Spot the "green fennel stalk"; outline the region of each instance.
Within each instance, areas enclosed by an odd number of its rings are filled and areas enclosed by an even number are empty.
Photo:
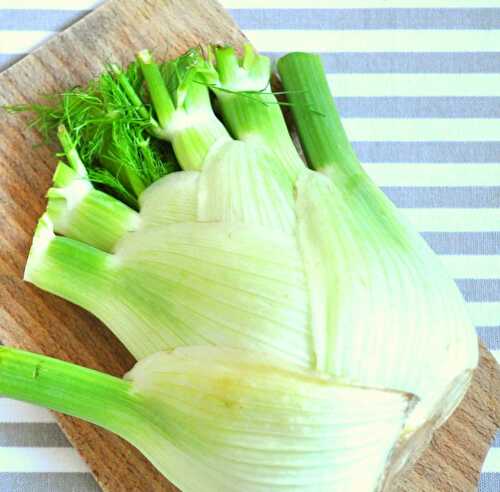
[[[122,435],[132,426],[137,426],[139,402],[130,391],[131,383],[105,374],[41,355],[5,347],[0,347],[0,395],[21,400],[84,419]]]
[[[145,49],[137,55],[148,89],[161,133],[164,139],[172,143],[177,158],[183,170],[199,170],[211,147],[217,142],[222,142],[230,138],[225,128],[212,111],[207,88],[197,82],[198,74],[201,70],[205,70],[201,57],[197,56],[192,63],[193,56],[190,52],[167,64],[167,71],[177,76],[165,80],[159,66],[154,60],[150,52]]]
[[[269,58],[256,53],[250,45],[245,45],[244,54],[240,59],[232,47],[214,47],[214,65],[218,75],[218,80],[213,84],[209,85],[217,97],[225,121],[231,131],[239,140],[264,145],[272,149],[280,159],[288,174],[294,180],[304,167],[303,162],[298,154],[291,138],[281,110],[280,105],[270,86],[271,72],[271,64]]]
[[[121,201],[114,197],[95,188],[90,179],[85,167],[67,130],[61,125],[58,132],[70,166],[62,162],[58,163],[53,178],[53,186],[47,191],[47,214],[53,224],[55,232],[62,234],[70,238],[76,239],[106,251],[112,251],[117,242],[128,232],[138,229],[139,223],[139,217],[137,212]]]
[[[305,53],[293,53],[280,58],[278,65],[278,70],[291,107],[300,136],[301,142],[309,165],[319,171],[331,173],[342,173],[349,177],[359,174],[365,175],[349,141],[332,98],[320,57]],[[312,108],[320,108],[320,111],[313,111]]]

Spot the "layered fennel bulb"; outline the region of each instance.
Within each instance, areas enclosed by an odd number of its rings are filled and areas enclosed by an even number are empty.
[[[43,124],[56,130],[68,163],[59,163],[48,196],[48,207],[37,226],[25,271],[25,280],[87,309],[105,323],[139,361],[127,391],[141,396],[141,404],[159,409],[140,416],[147,423],[135,437],[113,428],[139,447],[165,475],[187,491],[341,490],[374,491],[429,440],[433,431],[447,419],[464,395],[479,357],[477,339],[458,289],[429,247],[365,173],[349,143],[333,103],[319,57],[296,52],[279,59],[278,68],[309,166],[304,164],[294,146],[277,99],[270,89],[271,63],[248,47],[240,58],[231,47],[213,47],[205,58],[197,49],[160,67],[148,52],[140,52],[134,69],[123,71],[115,66],[92,90],[91,102],[85,92],[68,94],[60,112],[40,113]],[[157,146],[170,144],[180,167],[167,165]],[[94,158],[105,168],[106,180],[95,179]],[[77,408],[67,410],[109,428],[109,424],[79,413]],[[123,129],[130,128],[134,136],[120,141]],[[161,434],[154,446],[147,435]],[[174,384],[168,368],[176,367]],[[225,394],[233,402],[224,407]]]
[[[161,472],[183,491],[236,491],[263,492],[278,490],[325,492],[335,490],[372,491],[382,486],[383,471],[392,454],[407,415],[416,401],[416,396],[395,391],[364,388],[283,362],[273,356],[220,347],[180,347],[169,353],[159,352],[141,361],[122,379],[42,356],[0,347],[0,393],[43,405],[95,423],[120,435],[140,449]]]

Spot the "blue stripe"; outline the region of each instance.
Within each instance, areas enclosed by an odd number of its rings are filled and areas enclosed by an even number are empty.
[[[71,447],[71,445],[56,423],[4,423],[0,422],[0,447]]]
[[[410,187],[401,187],[383,187],[381,188],[388,197],[400,208],[494,208],[500,206],[500,186],[484,187]]]
[[[500,142],[409,142],[387,141],[381,142],[361,141],[351,143],[361,161],[368,163],[397,163],[402,162],[417,163],[500,163]]]
[[[3,70],[12,64],[24,57],[27,54],[0,54],[0,70]]]
[[[492,444],[493,447],[500,447],[500,431],[497,431],[497,432]],[[500,490],[500,489],[496,489],[499,490]]]
[[[400,8],[398,9],[234,9],[229,11],[242,29],[273,29],[358,30],[393,29],[500,29],[500,9],[422,9]],[[3,30],[37,30],[60,31],[89,12],[88,11],[26,10],[6,9],[0,11],[0,25]]]
[[[408,8],[386,9],[332,9],[237,9],[229,11],[242,29],[272,29],[276,30],[285,29],[344,30],[403,29],[500,29],[500,9],[491,8],[487,9],[440,9]]]
[[[102,492],[102,490],[90,473],[0,473],[0,490],[3,492],[54,492],[58,491],[85,492]]]
[[[476,327],[476,330],[479,337],[487,347],[490,350],[500,350],[500,326],[493,327],[489,326],[487,327]]]
[[[500,97],[335,97],[336,104],[342,117],[411,118],[500,118]]]
[[[0,9],[0,30],[27,31],[31,30],[40,31],[60,31],[68,27],[76,21],[88,13],[90,11],[72,10],[59,11],[55,10],[32,10]],[[13,4],[16,2],[13,0]]]
[[[465,53],[461,52],[451,53],[377,53],[341,52],[343,53],[329,53],[321,54],[327,73],[500,73],[500,52],[484,53]],[[24,54],[0,54],[0,67],[7,65],[24,56]],[[276,59],[285,53],[276,53],[264,52],[272,58]]]
[[[421,234],[436,254],[447,255],[500,255],[500,231],[493,231],[491,232],[422,232]]]
[[[336,73],[496,73],[500,72],[500,52],[458,52],[454,53],[446,52],[425,53],[414,52],[369,53],[363,52],[344,52],[340,53],[325,53],[321,54],[327,72]],[[264,52],[275,59],[285,54],[281,52]]]
[[[481,473],[480,479],[477,492],[496,492],[500,491],[500,472],[498,473]]]
[[[500,279],[455,279],[456,283],[462,294],[466,302],[496,302],[500,301]]]

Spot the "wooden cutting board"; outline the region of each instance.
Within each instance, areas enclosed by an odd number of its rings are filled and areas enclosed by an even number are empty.
[[[45,209],[44,195],[50,184],[56,160],[51,149],[32,146],[40,141],[35,131],[27,129],[25,115],[12,116],[0,113],[0,340],[6,344],[43,353],[120,376],[132,367],[134,360],[120,343],[91,315],[68,303],[21,281],[22,273],[36,220]],[[138,49],[151,48],[159,59],[174,57],[192,46],[209,43],[227,43],[240,46],[245,38],[233,21],[215,1],[208,0],[111,0],[30,55],[0,74],[0,105],[38,100],[40,94],[53,93],[86,82],[101,72],[104,63],[112,61],[123,63],[130,61]],[[402,475],[392,489],[400,491],[475,491],[482,462],[499,422],[500,380],[497,363],[483,348],[481,363],[466,399],[444,428],[439,431],[432,444],[415,466]],[[89,424],[59,414],[58,419],[65,433],[83,456],[103,489],[110,492],[151,492],[176,490],[133,448],[119,438]]]

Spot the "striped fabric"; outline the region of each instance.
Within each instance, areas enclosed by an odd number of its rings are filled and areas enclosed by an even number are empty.
[[[500,0],[222,0],[258,49],[275,57],[284,51],[298,50],[320,52],[329,73],[329,79],[348,133],[367,171],[409,218],[442,259],[463,293],[479,335],[499,359],[500,351]],[[84,464],[59,431],[51,414],[36,407],[0,398],[0,492],[87,492],[99,490]],[[0,69],[5,68],[56,32],[63,29],[101,2],[94,0],[0,0]],[[485,462],[479,492],[498,492],[500,488],[500,438],[498,434]]]

